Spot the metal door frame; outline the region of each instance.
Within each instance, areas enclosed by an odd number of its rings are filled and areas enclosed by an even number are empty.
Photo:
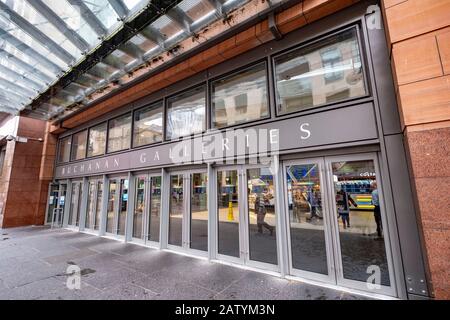
[[[95,230],[95,217],[97,212],[98,200],[98,186],[99,182],[102,182],[102,178],[98,177],[99,178],[92,178],[88,179],[87,196],[87,201],[85,213],[84,213],[87,218],[87,214],[89,209],[88,205],[89,201],[90,184],[94,182],[94,192],[91,201],[94,201],[93,206],[93,211],[90,217],[90,222],[91,228],[87,228],[86,225],[86,218],[85,219],[85,224],[83,227],[83,231],[86,231],[92,233],[97,233],[98,230]]]
[[[379,192],[379,196],[382,224],[384,227],[384,238],[385,250],[389,274],[390,286],[383,286],[382,284],[380,289],[376,289],[370,290],[365,282],[355,280],[345,279],[343,275],[343,269],[339,233],[339,228],[337,219],[331,219],[331,224],[333,236],[336,275],[336,285],[383,295],[397,296],[396,281],[392,253],[390,235],[388,229],[388,225],[386,213],[386,204],[384,200],[384,192],[382,176],[378,161],[377,153],[366,153],[364,154],[356,154],[324,157],[325,163],[325,168],[328,184],[328,205],[332,212],[337,212],[336,205],[334,198],[334,188],[332,166],[332,162],[353,161],[373,161],[376,177],[377,185]]]
[[[289,274],[307,279],[336,284],[336,272],[334,264],[334,254],[331,225],[332,217],[328,203],[328,187],[325,169],[325,161],[324,157],[317,157],[315,158],[308,158],[297,160],[292,160],[284,161],[282,168],[283,168],[283,176],[284,202],[285,214],[287,215],[286,224],[287,244],[288,256],[287,254],[288,262]],[[287,169],[289,166],[302,165],[306,165],[308,164],[317,164],[319,167],[319,177],[321,185],[322,207],[324,215],[324,227],[325,245],[327,261],[327,267],[328,275],[313,272],[294,268],[292,259],[291,234],[288,197],[287,182]]]
[[[276,202],[280,201],[276,183],[277,177],[277,173],[272,172],[274,186],[275,204],[274,208],[275,212],[275,225],[277,257],[277,264],[273,264],[252,260],[250,259],[249,232],[249,217],[247,181],[247,170],[252,169],[265,168],[270,169],[269,165],[261,164],[236,164],[234,165],[222,165],[216,166],[214,172],[216,179],[219,171],[232,171],[236,170],[238,175],[238,201],[239,223],[239,249],[240,257],[233,257],[218,253],[218,222],[216,225],[215,234],[216,250],[215,255],[216,259],[248,266],[277,272],[281,272],[282,266],[280,239],[279,235],[281,231],[278,215],[282,212],[278,212]],[[214,214],[218,217],[218,206],[216,206]],[[216,194],[213,196],[217,197],[218,190],[216,188]]]
[[[71,194],[69,207],[68,208],[68,218],[72,218],[73,221],[73,211],[77,212],[78,219],[75,220],[75,224],[71,224],[72,221],[67,220],[67,227],[71,229],[76,229],[80,230],[81,213],[82,199],[80,199],[80,193],[81,191],[81,196],[83,196],[83,180],[71,180],[71,187],[70,194]],[[73,210],[72,209],[72,199],[74,195],[73,189],[77,187],[75,186],[78,185],[77,192],[75,192],[75,204]],[[76,220],[78,220],[78,225],[76,224]]]
[[[128,180],[128,195],[130,191],[130,182],[128,176],[121,174],[123,175],[116,175],[108,177],[107,201],[108,203],[110,192],[110,183],[114,180],[116,184],[116,199],[114,199],[114,206],[113,229],[113,233],[107,232],[107,220],[108,210],[106,210],[105,215],[106,219],[105,220],[105,228],[104,233],[106,236],[113,237],[118,239],[125,240],[127,233],[127,228],[125,222],[125,235],[118,235],[118,225],[120,205],[120,199],[122,195],[121,184],[121,179]],[[128,198],[128,203],[130,200]]]
[[[152,197],[151,194],[152,178],[159,177],[161,178],[161,185],[162,183],[162,177],[161,172],[138,172],[133,174],[134,180],[134,198],[132,212],[132,226],[130,230],[131,234],[130,235],[131,242],[136,243],[143,244],[150,247],[159,248],[161,241],[155,242],[157,241],[148,240],[149,232],[149,227],[148,223],[150,219],[150,213]],[[144,211],[142,219],[141,233],[143,238],[139,238],[133,237],[134,218],[134,214],[136,202],[136,194],[137,183],[139,178],[144,178]],[[160,218],[159,229],[160,229],[162,219],[161,218],[161,204],[160,206]],[[162,204],[162,190],[160,190],[161,194],[161,202]],[[158,238],[161,239],[161,233]]]

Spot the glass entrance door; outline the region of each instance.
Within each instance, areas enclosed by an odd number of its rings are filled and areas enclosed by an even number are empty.
[[[207,190],[207,175],[205,170],[191,170],[180,173],[170,173],[170,192],[169,215],[169,229],[168,246],[176,249],[191,250],[200,255],[207,255],[208,249],[208,223]]]
[[[150,174],[140,174],[135,179],[135,196],[133,220],[133,228],[132,235],[133,241],[138,241],[147,244],[155,244],[159,243],[160,223],[161,197],[161,176]]]
[[[50,188],[49,193],[48,203],[46,217],[46,224],[50,224],[54,227],[57,226],[62,226],[64,213],[65,201],[67,190],[67,183],[59,183],[55,184],[53,183],[48,187]]]
[[[371,156],[350,157],[336,157],[327,159],[328,172],[331,189],[331,195],[330,199],[334,226],[334,238],[336,239],[335,260],[337,283],[376,293],[396,294],[392,284],[392,265],[388,235],[385,231],[386,223],[380,179],[376,158]]]
[[[118,236],[123,237],[125,234],[126,217],[127,213],[128,197],[128,178],[122,177],[110,177],[108,185],[108,201],[107,210],[106,229],[106,233],[114,236]]]
[[[71,198],[69,212],[68,222],[68,226],[73,227],[79,227],[80,216],[82,197],[83,190],[82,189],[82,182],[80,181],[72,181],[71,194]]]
[[[376,155],[345,156],[292,161],[284,163],[285,183],[285,206],[289,216],[288,234],[289,238],[289,265],[291,274],[381,294],[396,294],[392,284],[392,267],[389,242],[383,228],[386,224],[382,201],[382,194],[380,186]]]
[[[88,184],[87,207],[86,212],[85,225],[85,229],[92,231],[95,231],[99,229],[99,227],[101,216],[101,212],[103,188],[103,181],[96,179],[91,179]]]
[[[292,274],[314,279],[334,282],[335,277],[332,257],[333,252],[331,246],[331,230],[326,198],[326,185],[324,179],[324,158],[290,162],[285,164],[284,170],[286,174],[285,177],[286,202],[285,206],[288,214],[288,232],[289,236],[290,268]]]
[[[217,229],[217,252],[219,259],[231,260],[240,263],[276,270],[278,269],[278,261],[276,231],[276,216],[274,178],[269,168],[256,166],[238,166],[240,167],[218,168],[217,173],[217,202],[218,206],[217,213],[218,224]]]

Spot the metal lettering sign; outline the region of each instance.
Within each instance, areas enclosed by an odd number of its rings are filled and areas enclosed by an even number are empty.
[[[246,128],[223,130],[211,130],[199,136],[185,138],[137,150],[133,150],[69,164],[56,166],[55,179],[102,174],[106,173],[181,164],[192,164],[227,161],[249,157],[269,157],[279,153],[309,147],[372,139],[377,139],[377,131],[373,107],[371,103],[323,112],[300,117],[279,120]]]

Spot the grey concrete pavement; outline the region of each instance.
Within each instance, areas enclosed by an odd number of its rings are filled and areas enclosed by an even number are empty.
[[[350,299],[362,299],[363,297],[295,281],[288,280],[265,274],[154,249],[61,229],[50,229],[46,227],[23,227],[25,228],[0,229],[0,299],[161,299]],[[67,288],[67,267],[75,264],[81,268],[81,290],[71,290]]]

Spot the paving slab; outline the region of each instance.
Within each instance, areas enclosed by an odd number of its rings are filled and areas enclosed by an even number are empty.
[[[52,229],[40,226],[0,230],[0,235],[8,239],[0,242],[0,299],[93,300],[148,300],[171,299],[179,300],[188,299],[210,300],[215,299],[254,299],[263,300],[286,299],[331,299],[335,300],[352,299],[364,299],[363,297],[345,292],[285,279],[259,272],[186,256],[163,250],[155,249],[63,229]],[[72,279],[67,273],[68,267],[78,265],[81,275],[81,288],[71,290],[66,283]]]

